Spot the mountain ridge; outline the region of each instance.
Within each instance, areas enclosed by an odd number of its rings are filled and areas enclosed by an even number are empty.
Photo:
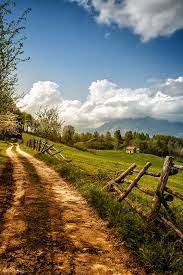
[[[134,118],[118,119],[107,122],[103,125],[95,129],[96,130],[101,133],[108,131],[114,132],[115,130],[120,129],[122,133],[123,133],[130,130],[132,131],[143,132],[148,134],[151,135],[157,134],[172,135],[183,138],[183,123],[181,122],[171,122],[167,120],[161,119],[157,119],[149,117],[144,117],[146,118]]]

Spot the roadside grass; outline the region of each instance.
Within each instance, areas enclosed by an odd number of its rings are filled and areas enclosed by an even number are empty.
[[[172,232],[162,225],[154,223],[148,223],[130,208],[125,202],[121,203],[117,202],[113,196],[100,188],[111,178],[115,177],[119,171],[126,169],[129,165],[135,162],[140,169],[147,161],[154,163],[150,171],[161,171],[161,169],[164,159],[155,156],[142,154],[136,155],[129,155],[122,151],[96,151],[93,153],[84,152],[61,144],[55,144],[55,147],[59,149],[62,147],[64,156],[72,159],[71,164],[46,155],[41,155],[26,146],[21,145],[22,149],[33,155],[55,169],[63,177],[74,184],[85,198],[97,209],[101,217],[109,221],[109,227],[124,241],[127,248],[132,251],[139,264],[144,267],[148,274],[182,274],[183,266],[183,258],[182,241]],[[168,185],[177,191],[182,192],[183,187],[181,185],[183,173],[170,177]],[[151,198],[135,191],[131,196],[147,210],[150,205]],[[182,229],[182,214],[183,208],[180,202],[170,203],[176,212],[179,228]],[[154,190],[157,184],[158,179],[145,176],[141,184],[146,187],[150,188]],[[24,134],[24,140],[37,137]]]
[[[6,158],[6,150],[9,146],[9,144],[5,142],[0,140],[0,174],[1,176],[1,172],[3,168]]]

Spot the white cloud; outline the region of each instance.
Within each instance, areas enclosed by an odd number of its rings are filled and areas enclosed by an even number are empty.
[[[29,93],[26,94],[23,98],[19,100],[18,105],[18,107],[20,107],[26,110],[28,110],[32,113],[34,113],[38,111],[41,105],[44,106],[49,106],[51,107],[61,103],[62,99],[61,94],[59,90],[59,85],[53,82],[49,81],[39,81],[35,83],[34,83],[32,88]]]
[[[175,32],[175,31],[183,28],[183,0],[67,0],[71,2],[76,2],[87,10],[94,9],[97,14],[96,17],[97,22],[102,23],[109,25],[113,23],[117,24],[120,28],[127,27],[133,30],[135,34],[139,35],[143,41],[147,41],[153,38],[160,36],[168,36]]]
[[[89,94],[84,103],[78,100],[69,100],[63,99],[59,86],[55,83],[48,81],[34,83],[32,88],[28,94],[24,96],[24,98],[19,101],[19,106],[23,106],[22,109],[35,114],[35,112],[39,110],[40,106],[57,106],[61,116],[67,122],[77,126],[90,128],[97,127],[110,120],[124,118],[134,118],[150,116],[156,118],[166,119],[174,121],[183,121],[183,76],[176,79],[167,79],[164,83],[162,82],[159,87],[153,88],[141,88],[137,89],[125,88],[121,88],[117,85],[105,79],[92,82],[89,88]]]

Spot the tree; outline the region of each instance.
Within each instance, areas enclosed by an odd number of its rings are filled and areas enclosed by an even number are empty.
[[[24,24],[26,20],[27,15],[30,10],[31,9],[27,9],[17,20],[11,20],[12,16],[13,10],[15,6],[15,2],[11,0],[5,0],[0,3],[0,104],[0,116],[1,128],[5,129],[0,133],[9,133],[14,132],[16,126],[20,123],[15,119],[18,118],[16,115],[17,110],[15,102],[15,98],[14,94],[15,90],[15,86],[17,81],[17,74],[16,76],[17,65],[21,62],[26,60],[26,58],[22,58],[23,52],[24,54],[23,48],[25,37],[21,34],[25,28]],[[3,128],[7,126],[7,129]],[[4,118],[6,120],[3,122]]]
[[[30,132],[34,131],[34,120],[33,116],[29,113],[25,112],[22,112],[22,118],[23,130],[26,132]]]
[[[99,140],[99,134],[96,130],[93,135],[93,139],[94,138],[97,140]]]
[[[80,141],[80,134],[76,132],[75,131],[73,138],[73,143],[81,142]]]
[[[19,129],[21,128],[21,124],[18,120],[18,115],[14,114],[10,112],[5,113],[7,114],[1,115],[0,124],[0,135],[2,138],[10,136],[17,136],[19,133]]]
[[[122,143],[122,138],[120,130],[116,130],[114,133],[114,143],[115,149],[119,149]]]
[[[133,135],[132,131],[127,131],[124,136],[124,145],[126,146],[131,145],[133,139]],[[137,132],[136,135],[137,137]]]
[[[113,139],[110,132],[108,130],[104,136],[104,143],[105,149],[113,149],[114,147],[113,143]]]
[[[50,139],[54,141],[59,141],[59,140],[61,136],[61,132],[62,126],[64,122],[62,119],[60,119],[57,108],[52,108],[48,109],[47,107],[42,110],[41,108],[39,111],[36,115],[36,128],[35,133],[47,139]]]
[[[104,141],[107,143],[111,143],[112,141],[112,137],[110,132],[108,131],[107,131],[104,137]]]
[[[0,113],[6,113],[6,111],[12,111],[15,107],[13,97],[15,89],[15,85],[17,81],[17,74],[16,76],[17,65],[21,62],[27,59],[22,57],[24,53],[23,49],[24,41],[27,38],[21,34],[25,28],[24,24],[30,9],[28,9],[16,20],[11,19],[14,6],[15,8],[15,2],[10,0],[4,0],[0,5],[0,100],[1,104],[0,109]]]
[[[66,125],[65,127],[64,125],[62,137],[62,141],[66,144],[71,145],[73,145],[74,139],[74,135],[75,131],[74,127],[70,125]]]

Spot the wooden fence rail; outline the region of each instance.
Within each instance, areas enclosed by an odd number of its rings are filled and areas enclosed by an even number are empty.
[[[49,142],[40,140],[34,139],[30,139],[25,142],[26,146],[27,146],[39,152],[39,154],[48,154],[53,157],[57,158],[61,157],[65,162],[70,162],[73,160],[65,158],[61,153],[64,150],[59,150],[54,147],[54,144],[49,144],[47,143]]]
[[[129,206],[135,211],[143,217],[149,221],[156,220],[171,228],[182,240],[183,238],[183,234],[177,227],[176,219],[174,214],[167,203],[175,199],[179,199],[183,202],[183,194],[177,192],[166,186],[169,176],[177,174],[179,170],[183,170],[183,166],[177,165],[173,163],[173,157],[167,156],[165,159],[161,173],[151,172],[147,171],[151,165],[149,161],[140,171],[136,169],[136,164],[134,163],[126,170],[114,180],[110,180],[103,189],[107,188],[106,189],[110,192],[114,192],[116,195],[119,202],[126,201]],[[152,197],[152,202],[150,211],[145,211],[142,207],[128,198],[129,194],[131,193],[134,188],[136,188],[140,191]],[[139,183],[140,180],[144,175],[159,178],[156,190],[154,191],[140,186]],[[134,180],[126,179],[127,176],[134,173],[138,173]],[[163,207],[166,214],[166,218],[161,216],[160,211],[161,207]],[[129,186],[126,190],[122,188],[123,183],[127,183]]]

